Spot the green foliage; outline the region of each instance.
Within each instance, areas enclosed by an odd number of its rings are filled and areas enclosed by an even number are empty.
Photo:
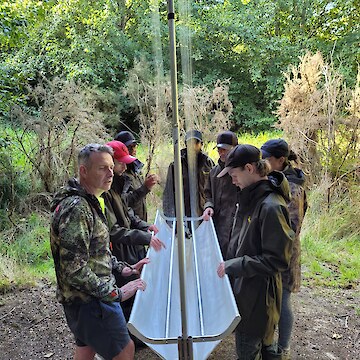
[[[358,186],[354,185],[346,194],[339,189],[339,193],[332,203],[328,206],[325,200],[325,186],[321,186],[311,192],[310,201],[310,207],[304,221],[304,225],[302,231],[302,261],[304,272],[305,281],[310,284],[324,285],[335,287],[352,287],[357,285],[360,277],[360,213],[359,209],[360,195]]]
[[[5,51],[3,52],[9,51],[14,48],[20,48],[25,41],[29,33],[28,30],[39,22],[44,20],[47,10],[57,2],[53,0],[42,1],[36,0],[30,0],[26,1],[20,0],[14,0],[10,1],[3,1],[0,5],[0,50]]]
[[[290,64],[298,64],[298,58],[306,50],[321,50],[325,54],[331,54],[335,66],[341,66],[345,79],[354,82],[360,55],[358,44],[359,28],[359,4],[355,1],[335,2],[329,3],[325,1],[312,2],[308,1],[241,1],[233,0],[224,2],[213,2],[206,4],[202,1],[196,1],[194,16],[196,20],[193,26],[194,35],[193,39],[194,49],[193,57],[197,75],[196,79],[223,78],[231,78],[230,94],[233,94],[234,119],[241,129],[247,129],[257,123],[257,119],[268,117],[275,109],[283,91],[282,74]]]
[[[24,200],[32,191],[30,177],[31,168],[27,162],[25,156],[21,155],[16,146],[14,131],[2,124],[0,131],[0,215],[0,231],[11,226],[11,220],[10,218],[14,212],[19,212],[23,208]]]
[[[277,1],[251,0],[207,1],[197,0],[189,3],[190,19],[181,13],[181,3],[178,8],[177,26],[179,42],[184,30],[192,36],[192,46],[189,50],[192,62],[194,85],[200,86],[212,84],[217,80],[231,79],[229,94],[234,107],[233,120],[241,130],[261,131],[271,124],[272,114],[283,91],[283,73],[289,65],[298,63],[298,57],[304,54],[306,50],[319,51],[331,58],[350,85],[354,83],[357,66],[360,61],[359,42],[359,5],[357,0],[346,0],[341,2],[286,0]],[[80,80],[94,86],[106,96],[108,91],[119,92],[131,69],[135,59],[143,58],[152,63],[153,68],[157,68],[160,52],[165,71],[169,70],[167,12],[166,2],[149,0],[105,1],[70,0],[65,2],[30,0],[15,0],[0,3],[0,48],[2,52],[0,59],[0,114],[6,115],[12,104],[27,103],[25,84],[29,82],[36,84],[42,76],[51,79],[56,76]],[[122,120],[131,121],[135,118],[132,108],[123,97],[115,110],[122,111]],[[179,51],[179,68],[184,67],[183,58]],[[181,43],[180,51],[187,45]]]
[[[16,220],[17,226],[9,230],[0,232],[0,264],[0,289],[4,290],[11,286],[31,283],[43,277],[54,279],[54,273],[49,240],[49,217],[34,213],[27,218],[19,218]]]
[[[118,7],[113,1],[90,2],[83,0],[73,0],[64,2],[49,2],[46,6],[46,16],[37,18],[37,22],[27,22],[24,26],[24,39],[18,48],[12,49],[11,53],[0,58],[0,85],[5,91],[0,100],[0,109],[5,115],[12,103],[19,103],[23,100],[22,95],[26,93],[26,85],[30,82],[33,86],[44,76],[49,79],[59,76],[77,80],[105,89],[119,90],[127,70],[131,65],[136,48],[125,34],[121,24],[124,16],[123,9]],[[39,6],[43,2],[29,1],[29,8]],[[19,6],[18,13],[25,16],[22,10]]]

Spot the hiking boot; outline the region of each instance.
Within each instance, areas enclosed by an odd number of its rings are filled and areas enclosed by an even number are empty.
[[[287,349],[281,349],[280,347],[279,351],[280,350],[282,354],[282,358],[280,359],[285,360],[291,360],[291,352],[289,348]]]
[[[278,348],[271,345],[269,346],[263,346],[262,349],[262,359],[265,360],[283,360],[282,353],[281,349],[278,349]]]

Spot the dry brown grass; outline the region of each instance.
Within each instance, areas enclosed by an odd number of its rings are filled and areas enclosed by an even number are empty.
[[[53,192],[67,180],[70,176],[74,176],[76,171],[77,150],[88,143],[98,142],[102,143],[109,137],[102,122],[102,116],[96,110],[93,102],[90,102],[84,87],[72,81],[67,81],[56,78],[50,81],[43,79],[37,86],[28,88],[29,102],[36,104],[37,112],[31,113],[18,106],[12,109],[12,121],[19,125],[16,135],[16,145],[31,164],[34,171],[35,180],[40,178],[42,185],[40,191]]]
[[[359,113],[360,103],[359,76],[355,88],[351,91],[347,88],[342,76],[332,65],[325,63],[320,53],[312,54],[308,53],[301,60],[299,66],[292,66],[285,76],[286,81],[284,95],[280,102],[277,112],[279,119],[278,127],[282,129],[292,148],[300,157],[311,183],[318,183],[324,176],[332,182],[347,173],[354,173],[359,166],[358,157],[360,148],[359,139]]]

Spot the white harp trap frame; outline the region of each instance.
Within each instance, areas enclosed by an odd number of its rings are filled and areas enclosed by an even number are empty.
[[[195,229],[195,224],[199,222],[202,218],[185,218],[186,222],[191,224],[192,235],[185,238],[185,262],[184,267],[186,288],[187,332],[193,343],[193,359],[206,359],[223,338],[232,333],[240,321],[240,317],[227,274],[221,279],[217,274],[217,266],[222,261],[222,257],[215,230],[212,220],[203,222]],[[176,219],[166,217],[158,211],[156,215],[155,223],[159,229],[158,237],[164,242],[166,249],[157,252],[150,248],[148,252],[150,263],[145,265],[142,271],[141,278],[147,282],[146,290],[137,292],[128,324],[130,332],[145,343],[162,358],[167,360],[179,359],[178,348],[178,340],[182,335],[182,329],[180,309],[180,297],[178,251],[176,232]]]

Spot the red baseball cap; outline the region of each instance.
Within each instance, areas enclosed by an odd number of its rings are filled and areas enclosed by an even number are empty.
[[[118,161],[127,164],[134,162],[137,158],[130,155],[128,149],[125,144],[119,141],[114,140],[109,142],[106,145],[112,148],[114,152],[113,157]]]

